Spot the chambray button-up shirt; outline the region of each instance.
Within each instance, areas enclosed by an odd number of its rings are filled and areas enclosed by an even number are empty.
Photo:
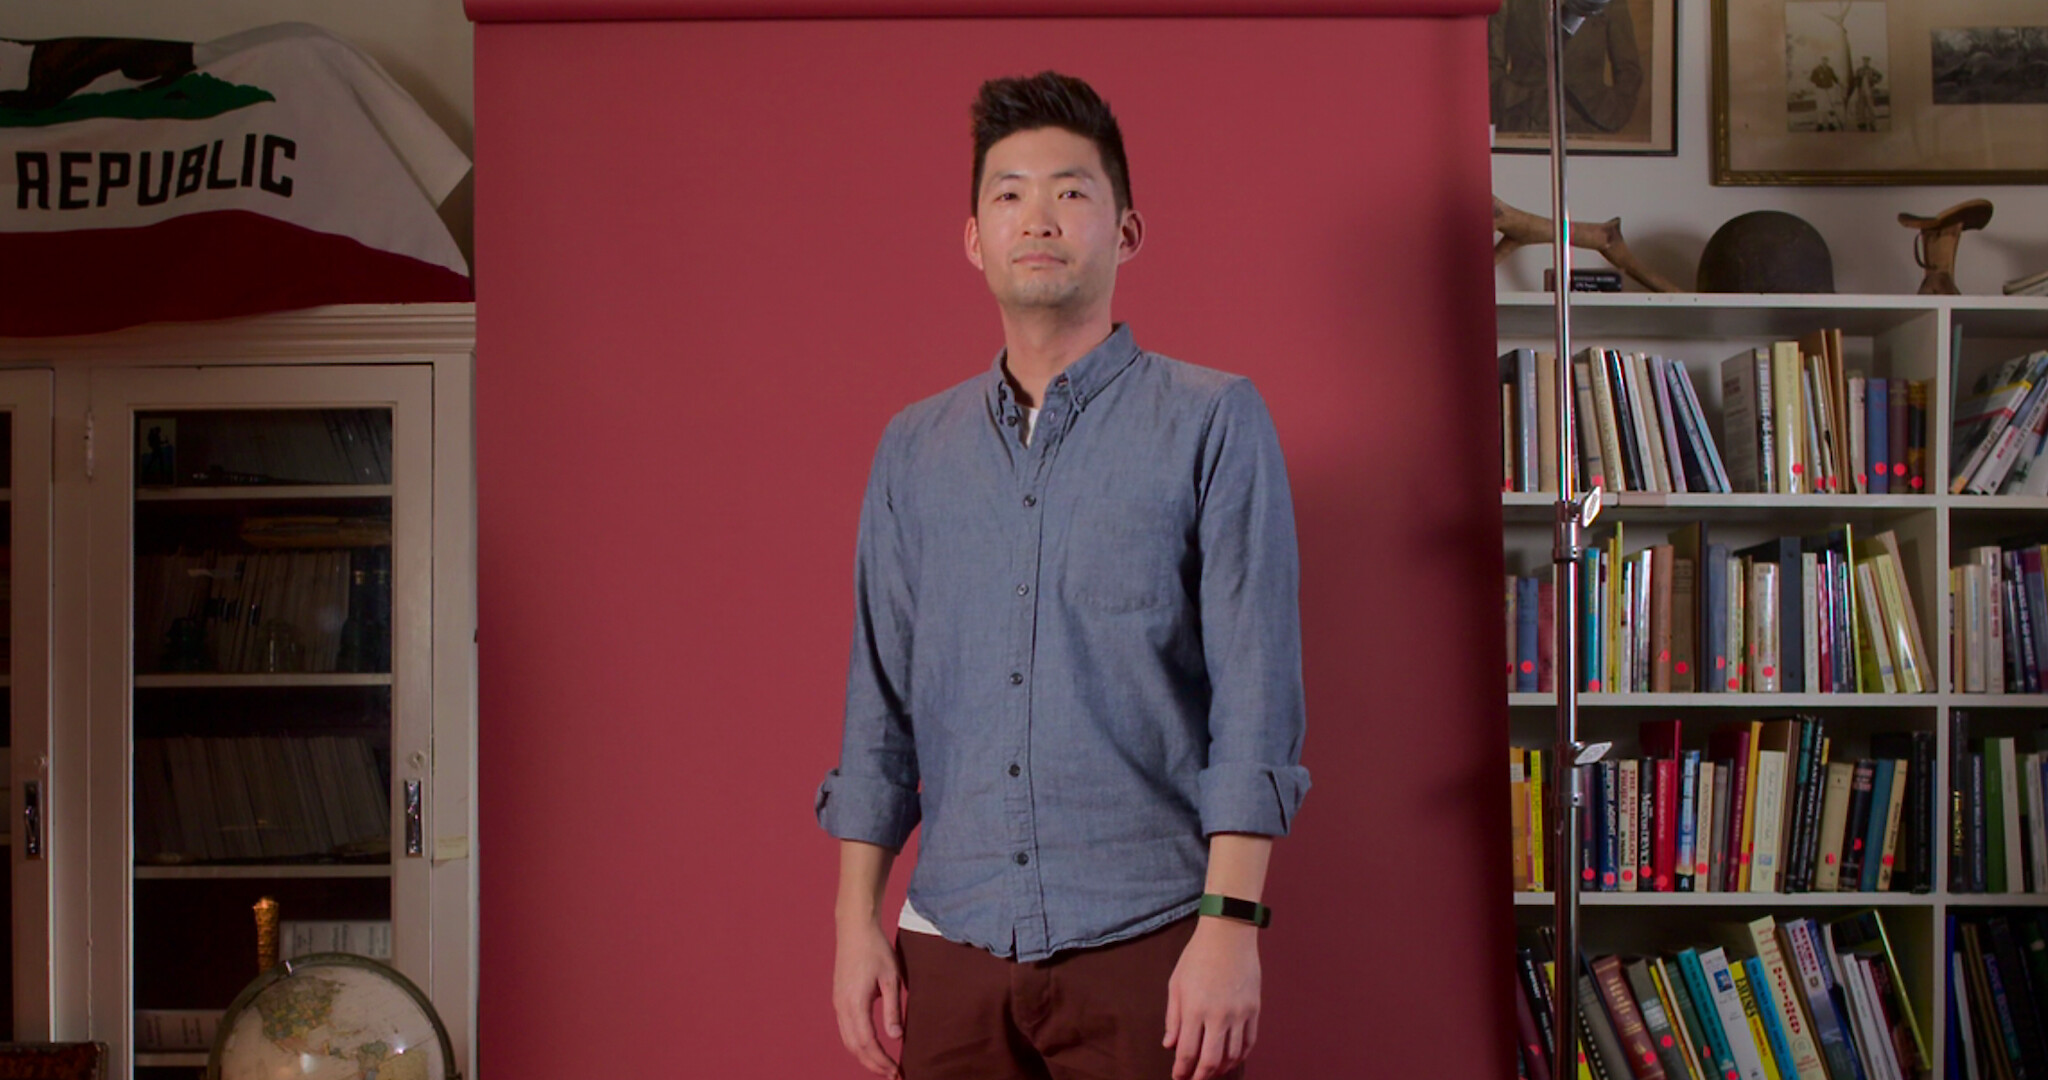
[[[1028,447],[1000,353],[989,372],[904,410],[884,430],[862,504],[856,570],[856,609],[841,758],[816,793],[817,818],[829,834],[898,850],[923,821],[911,903],[948,938],[1026,961],[1136,936],[1195,911],[1205,878],[1210,833],[1285,835],[1310,783],[1299,759],[1304,730],[1296,537],[1284,462],[1270,415],[1249,380],[1141,351],[1122,326],[1051,382]]]

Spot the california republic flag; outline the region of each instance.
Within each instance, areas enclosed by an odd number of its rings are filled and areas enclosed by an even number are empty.
[[[325,304],[470,300],[469,269],[435,209],[471,168],[468,159],[375,61],[322,29],[284,23],[201,44],[82,37],[38,42],[0,40],[0,335],[77,334],[153,321],[204,319]]]

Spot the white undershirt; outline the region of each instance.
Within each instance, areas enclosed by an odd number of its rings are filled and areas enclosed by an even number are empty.
[[[899,916],[898,927],[903,930],[932,935],[939,935],[941,931],[917,910],[907,897]],[[1025,415],[1022,437],[1024,445],[1029,446],[1040,409],[1035,407],[1027,407],[1023,410]]]

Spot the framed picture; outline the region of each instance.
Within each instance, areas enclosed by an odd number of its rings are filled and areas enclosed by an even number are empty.
[[[1566,149],[1573,154],[1676,155],[1676,39],[1675,0],[1614,0],[1603,14],[1589,18],[1565,43],[1563,71],[1566,118]],[[1487,24],[1493,150],[1511,152],[1547,152],[1549,148],[1548,86],[1545,66],[1546,0],[1505,0]]]
[[[1714,184],[1899,184],[2038,183],[2048,179],[2048,5],[2015,0],[1713,0]]]

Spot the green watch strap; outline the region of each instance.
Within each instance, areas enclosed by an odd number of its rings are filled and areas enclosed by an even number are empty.
[[[1271,909],[1258,902],[1206,892],[1201,898],[1198,910],[1199,915],[1220,917],[1248,923],[1262,929],[1270,925]]]

